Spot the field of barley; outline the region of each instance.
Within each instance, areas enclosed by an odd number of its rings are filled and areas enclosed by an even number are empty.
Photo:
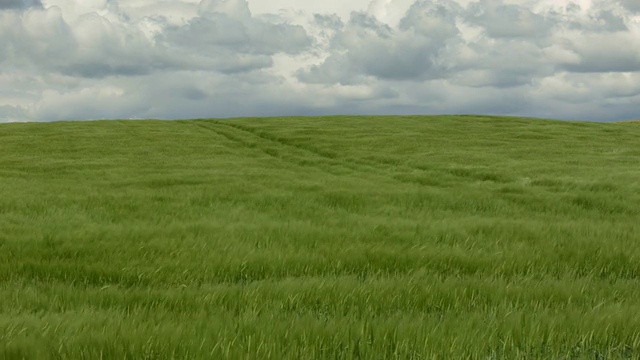
[[[640,123],[592,123],[484,116],[360,117],[306,117],[173,121],[102,121],[0,125],[0,359],[552,359],[640,358]]]

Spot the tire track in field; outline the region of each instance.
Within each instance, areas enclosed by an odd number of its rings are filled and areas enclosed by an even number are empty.
[[[288,139],[279,137],[264,131],[257,130],[241,125],[218,122],[218,124],[236,129],[253,135],[270,142],[274,142],[286,147],[295,148],[301,151],[310,153],[339,165],[344,166],[356,171],[373,173],[378,174],[381,168],[388,168],[392,164],[376,161],[345,159],[338,159],[337,155],[331,152],[325,151],[312,146],[295,143]]]
[[[298,149],[306,152],[310,152],[318,156],[332,160],[336,160],[336,155],[332,153],[321,150],[311,146],[303,146],[299,144],[295,144],[287,139],[281,138],[278,137],[263,131],[259,131],[242,125],[217,122],[217,124],[224,126],[231,127],[236,129],[253,135],[260,138],[271,142],[275,142],[283,146],[294,147]]]
[[[196,126],[214,133],[223,137],[234,143],[238,143],[247,149],[258,151],[265,154],[274,159],[298,166],[305,167],[311,167],[333,175],[340,175],[345,172],[336,171],[336,165],[343,165],[336,161],[326,161],[331,160],[314,153],[314,157],[318,159],[327,166],[318,166],[317,162],[315,163],[308,160],[308,153],[303,153],[303,159],[298,159],[289,155],[290,151],[284,153],[275,149],[264,146],[264,143],[274,143],[264,138],[256,136],[253,133],[244,131],[238,134],[238,129],[231,127],[216,121],[201,122],[195,121],[191,123]],[[288,146],[279,142],[275,142],[276,146],[282,148],[293,148],[299,152],[300,148]],[[226,131],[225,128],[232,128],[232,131]],[[253,140],[246,137],[247,133]],[[207,126],[207,124],[212,124],[215,126]]]
[[[240,125],[208,120],[206,123],[195,124],[198,126],[221,135],[232,141],[240,143],[247,147],[263,152],[272,157],[288,163],[303,167],[313,168],[332,175],[343,176],[346,170],[349,175],[378,181],[382,180],[388,183],[399,183],[424,186],[425,185],[412,179],[390,174],[385,174],[384,170],[389,168],[390,164],[365,161],[339,160],[334,154],[309,146],[303,146],[262,131],[257,131]],[[261,144],[271,144],[287,150],[286,152],[272,153]],[[302,155],[302,159],[290,156],[292,150]],[[243,134],[259,141],[259,142],[250,141],[237,134]],[[320,161],[309,161],[309,155]],[[225,131],[224,127],[233,131],[231,132]],[[205,124],[212,124],[215,126],[209,126]]]
[[[250,148],[256,148],[253,145],[227,132],[221,131],[217,129],[207,126],[203,122],[199,121],[190,121],[188,123],[217,134],[218,135],[225,138],[230,141],[234,143],[239,143],[245,147]],[[266,154],[269,155],[271,154]]]
[[[226,138],[231,141],[242,144],[244,147],[260,151],[273,158],[302,167],[311,167],[333,175],[345,175],[340,169],[347,170],[353,175],[359,174],[371,178],[383,179],[388,182],[425,186],[431,185],[429,181],[419,178],[414,178],[400,174],[385,174],[385,170],[391,167],[401,170],[425,173],[425,169],[404,164],[391,164],[387,162],[361,159],[357,160],[349,159],[338,159],[336,154],[319,149],[312,146],[304,146],[266,132],[250,128],[245,126],[217,121],[208,120],[204,122],[192,121],[195,126],[214,132]],[[285,152],[275,151],[264,146],[265,143],[289,150]],[[301,159],[290,156],[292,150],[303,155]],[[319,166],[318,162],[309,161],[309,154],[326,166]],[[249,136],[257,141],[248,140],[245,136]],[[224,131],[225,127],[233,131]],[[215,126],[206,126],[210,124]]]
[[[312,146],[304,146],[293,142],[288,139],[275,136],[267,132],[256,130],[237,124],[230,124],[216,121],[214,123],[223,127],[231,128],[238,132],[238,131],[267,143],[272,144],[287,149],[294,150],[307,156],[310,155],[330,166],[347,169],[357,173],[361,173],[380,177],[380,167],[374,162],[356,161],[337,158],[336,154],[316,148]],[[310,165],[304,162],[297,165]]]
[[[422,174],[426,174],[427,170],[423,167],[413,166],[406,164],[395,164],[390,162],[373,160],[361,159],[356,160],[352,159],[338,159],[336,154],[319,149],[309,145],[305,146],[293,142],[288,139],[279,137],[264,131],[253,129],[249,127],[236,124],[215,121],[216,124],[236,129],[243,132],[248,133],[270,142],[274,142],[283,146],[295,148],[302,151],[311,153],[319,157],[361,173],[366,173],[374,177],[386,179],[390,181],[423,186],[431,184],[432,183],[422,177],[414,178],[405,175],[408,172],[417,171]],[[389,169],[390,168],[395,168],[406,173],[402,175],[397,174],[385,176],[381,170]],[[460,178],[465,176],[458,176],[447,169],[440,170]]]
[[[215,127],[210,127],[205,125],[206,123],[198,121],[189,122],[198,127],[214,133],[234,143],[240,144],[244,148],[257,150],[275,159],[282,160],[271,152],[265,151],[257,146],[257,144],[250,142],[222,129]],[[211,124],[211,121],[206,122]]]

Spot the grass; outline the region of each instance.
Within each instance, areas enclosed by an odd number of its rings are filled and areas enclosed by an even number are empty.
[[[0,359],[375,359],[503,359],[524,358],[598,359],[640,358],[640,128],[637,123],[585,123],[497,117],[446,116],[438,117],[346,117],[243,119],[180,121],[114,121],[0,125]]]

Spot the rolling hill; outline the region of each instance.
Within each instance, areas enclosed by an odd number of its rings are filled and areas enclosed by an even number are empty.
[[[102,358],[125,359],[297,358],[338,359],[509,358],[634,358],[640,356],[640,131],[637,123],[591,123],[481,116],[359,117],[355,116],[169,121],[98,121],[0,125],[0,359]]]

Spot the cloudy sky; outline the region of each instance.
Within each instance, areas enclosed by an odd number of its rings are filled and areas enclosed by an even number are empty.
[[[329,114],[415,114],[480,113],[592,120],[640,119],[640,0],[178,0],[0,0],[0,122],[120,118],[184,118]]]

